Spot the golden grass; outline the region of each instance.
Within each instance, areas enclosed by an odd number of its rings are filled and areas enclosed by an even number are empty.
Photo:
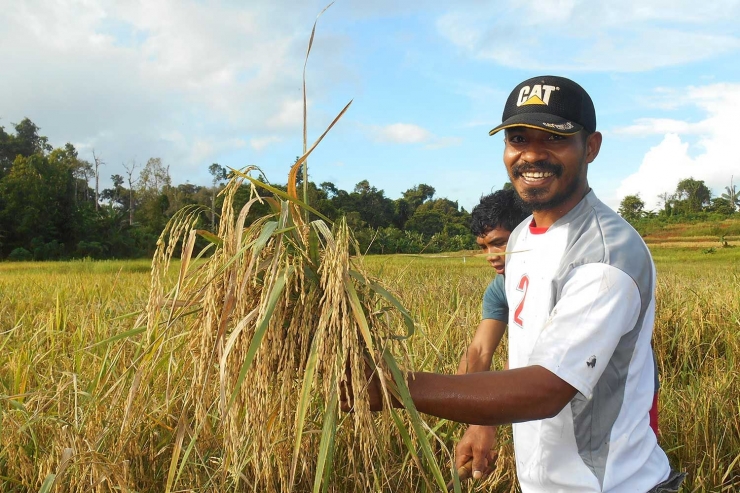
[[[186,397],[194,395],[196,377],[186,318],[159,332],[161,352],[156,371],[140,377],[124,427],[123,422],[136,372],[142,369],[147,341],[145,326],[131,331],[135,317],[124,317],[145,304],[150,275],[147,262],[76,262],[52,263],[0,264],[0,444],[0,491],[38,491],[51,474],[57,482],[50,491],[164,491],[171,470],[173,490],[218,491],[227,444],[218,431],[218,370],[213,367],[212,403],[205,422],[199,420]],[[655,347],[662,379],[660,441],[674,465],[689,472],[685,491],[735,491],[740,485],[740,395],[738,365],[740,350],[740,261],[738,249],[720,249],[716,255],[705,255],[696,250],[656,249],[655,254],[659,278]],[[416,369],[453,373],[480,317],[480,298],[491,273],[483,258],[365,257],[363,268],[382,279],[410,310],[418,332],[404,344]],[[433,491],[435,482],[427,471],[429,485],[419,476],[430,464],[420,456],[421,470],[388,415],[372,419],[382,452],[367,464],[355,440],[353,417],[336,414],[332,473],[325,483],[327,491],[352,491],[357,484],[369,484],[372,491]],[[323,418],[326,406],[320,392],[314,389],[304,424],[295,481],[295,491],[312,491],[322,437],[329,436]],[[275,432],[272,447],[258,460],[269,463],[277,490],[279,474],[290,475],[296,435]],[[425,419],[440,441],[431,436],[431,448],[444,475],[449,480],[449,452],[462,428],[444,420]],[[485,483],[484,491],[515,491],[515,475],[508,430],[505,426],[497,476]],[[303,384],[296,378],[293,394],[281,397],[271,404],[275,408],[295,406]],[[174,259],[162,283],[172,285],[178,281],[181,264]],[[240,478],[238,487],[233,476],[226,490],[264,491]],[[504,352],[497,352],[494,367],[502,368]],[[242,427],[247,449],[255,439]],[[397,414],[410,427],[404,412]],[[400,319],[396,331],[406,327]],[[171,467],[179,443],[176,465]],[[376,470],[377,486],[370,470]],[[269,424],[274,409],[265,418]]]

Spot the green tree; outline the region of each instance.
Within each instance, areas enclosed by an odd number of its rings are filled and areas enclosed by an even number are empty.
[[[434,235],[442,232],[445,226],[445,221],[444,216],[441,212],[434,210],[418,211],[406,222],[406,230],[420,233],[426,237],[429,238]]]
[[[731,205],[733,213],[737,208],[740,208],[740,191],[736,190],[736,186],[732,182],[732,178],[731,176],[730,186],[725,187],[725,193],[721,193],[721,198],[726,200],[729,205]]]
[[[395,218],[394,223],[396,227],[400,230],[404,229],[406,223],[411,216],[413,212],[409,203],[404,197],[399,199],[395,200],[394,204],[395,208]]]
[[[658,199],[660,199],[663,205],[661,210],[660,210],[659,214],[663,216],[671,216],[673,211],[671,204],[673,195],[667,192],[664,192],[658,195]]]
[[[79,159],[77,151],[72,144],[67,143],[64,148],[71,169],[74,182],[74,195],[75,203],[86,202],[91,198],[89,183],[90,178],[95,177],[93,166],[87,161]]]
[[[639,194],[636,195],[628,195],[624,197],[619,206],[618,212],[623,218],[629,222],[632,222],[641,218],[644,214],[645,203],[640,199]]]
[[[674,210],[684,213],[693,213],[702,211],[702,209],[710,204],[711,194],[710,190],[705,184],[703,180],[696,180],[692,178],[688,178],[680,181],[677,186],[674,196]]]
[[[222,182],[227,179],[227,170],[217,163],[212,163],[208,169],[212,177],[212,185],[211,208],[211,230],[215,232],[215,221],[216,195],[219,187],[222,186]]]
[[[395,215],[394,224],[400,229],[404,229],[406,223],[414,214],[417,209],[424,203],[432,199],[436,191],[433,187],[426,184],[419,184],[409,189],[402,193],[402,197],[394,201]]]
[[[72,242],[81,225],[73,205],[74,195],[72,171],[69,157],[64,149],[56,149],[49,156],[37,153],[27,157],[21,155],[17,156],[9,172],[0,182],[0,201],[3,205],[0,215],[0,233],[4,238],[3,250],[19,247],[42,249],[49,243],[55,242],[59,245]],[[58,247],[53,248],[58,251]]]
[[[110,177],[114,188],[101,190],[101,198],[108,201],[110,206],[120,209],[126,209],[124,198],[128,191],[123,185],[125,180],[120,174],[115,174]]]
[[[20,123],[14,125],[16,133],[14,140],[16,153],[25,156],[29,156],[35,154],[46,154],[52,151],[52,147],[48,142],[48,138],[44,136],[39,135],[40,128],[36,125],[28,118],[24,118]]]
[[[357,212],[361,221],[371,228],[375,229],[388,226],[393,223],[395,213],[395,209],[393,201],[385,196],[384,191],[370,185],[367,180],[363,180],[355,185],[354,191],[351,194],[339,193],[334,201],[340,206],[336,208],[342,213]]]
[[[145,165],[140,173],[136,193],[139,204],[135,216],[142,226],[146,226],[152,233],[161,231],[169,218],[168,214],[171,202],[168,195],[171,191],[171,180],[168,167],[164,166],[160,158],[150,158]]]
[[[424,184],[420,184],[403,192],[403,198],[408,202],[411,214],[423,203],[428,200],[431,200],[436,192],[434,187]]]
[[[319,186],[326,196],[326,198],[330,200],[337,196],[338,190],[333,182],[322,182]]]
[[[37,153],[43,155],[49,153],[52,149],[48,142],[48,138],[44,136],[39,135],[40,128],[33,123],[30,119],[25,118],[19,123],[13,125],[15,130],[15,135],[11,135],[5,132],[4,128],[0,126],[0,179],[9,173],[10,169],[18,155],[25,157],[29,157]]]
[[[714,212],[716,212],[720,214],[729,215],[733,214],[735,211],[735,207],[730,201],[723,197],[716,197],[711,199],[711,204],[708,210]]]

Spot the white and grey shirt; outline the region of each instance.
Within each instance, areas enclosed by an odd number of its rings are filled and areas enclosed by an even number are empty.
[[[655,270],[650,253],[638,233],[624,220],[589,192],[577,206],[545,231],[531,226],[531,217],[516,228],[509,239],[508,250],[516,253],[507,256],[505,289],[509,304],[509,346],[510,368],[539,365],[549,370],[577,389],[578,393],[558,415],[550,419],[514,424],[513,429],[518,478],[523,492],[644,492],[667,478],[670,471],[668,460],[648,422],[655,390],[655,368],[651,347],[655,307]]]

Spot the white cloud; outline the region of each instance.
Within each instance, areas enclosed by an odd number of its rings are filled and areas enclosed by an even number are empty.
[[[658,207],[658,195],[667,192],[672,193],[680,180],[691,177],[703,181],[718,195],[729,185],[731,176],[740,177],[740,165],[735,148],[737,121],[737,116],[740,112],[740,84],[715,84],[706,86],[685,88],[683,102],[697,108],[705,115],[701,121],[694,123],[672,120],[648,119],[639,121],[634,125],[618,130],[614,132],[633,135],[666,132],[662,141],[646,153],[637,172],[624,179],[616,191],[619,201],[626,195],[639,193],[649,210]],[[693,135],[699,140],[693,145],[682,139],[682,135]]]
[[[481,5],[475,9],[456,10],[440,16],[436,23],[440,34],[475,58],[490,60],[505,66],[535,70],[582,71],[642,71],[711,58],[721,54],[740,50],[740,41],[732,24],[740,13],[740,0],[726,0],[704,5],[700,8],[691,0],[673,1],[660,0],[647,3],[642,0],[627,0],[620,2],[594,2],[590,0],[511,0],[507,3]],[[673,28],[663,27],[672,22]],[[704,28],[711,21],[711,29]]]
[[[301,124],[301,68],[315,7],[310,5],[292,8],[268,3],[232,3],[165,0],[154,2],[117,2],[110,0],[30,0],[21,2],[3,2],[0,14],[0,66],[9,68],[0,78],[0,123],[7,128],[27,115],[56,146],[68,141],[103,152],[112,168],[132,159],[143,162],[153,155],[178,165],[174,172],[207,176],[206,167],[221,150],[243,147],[252,136],[263,147],[269,143],[259,139],[266,125],[283,138]],[[314,97],[321,98],[341,71],[320,70],[320,55],[308,63]],[[321,29],[315,42],[321,41]]]
[[[395,123],[384,126],[368,126],[371,137],[378,142],[400,144],[425,144],[425,149],[437,149],[461,144],[462,139],[457,137],[438,137],[428,130],[418,125],[407,123]]]

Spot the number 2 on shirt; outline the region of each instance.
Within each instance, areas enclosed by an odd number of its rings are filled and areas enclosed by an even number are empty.
[[[517,291],[523,291],[523,295],[520,301],[515,310],[514,315],[514,322],[519,326],[523,328],[523,319],[521,318],[521,314],[526,297],[529,280],[528,276],[525,273],[520,280],[517,286]]]

